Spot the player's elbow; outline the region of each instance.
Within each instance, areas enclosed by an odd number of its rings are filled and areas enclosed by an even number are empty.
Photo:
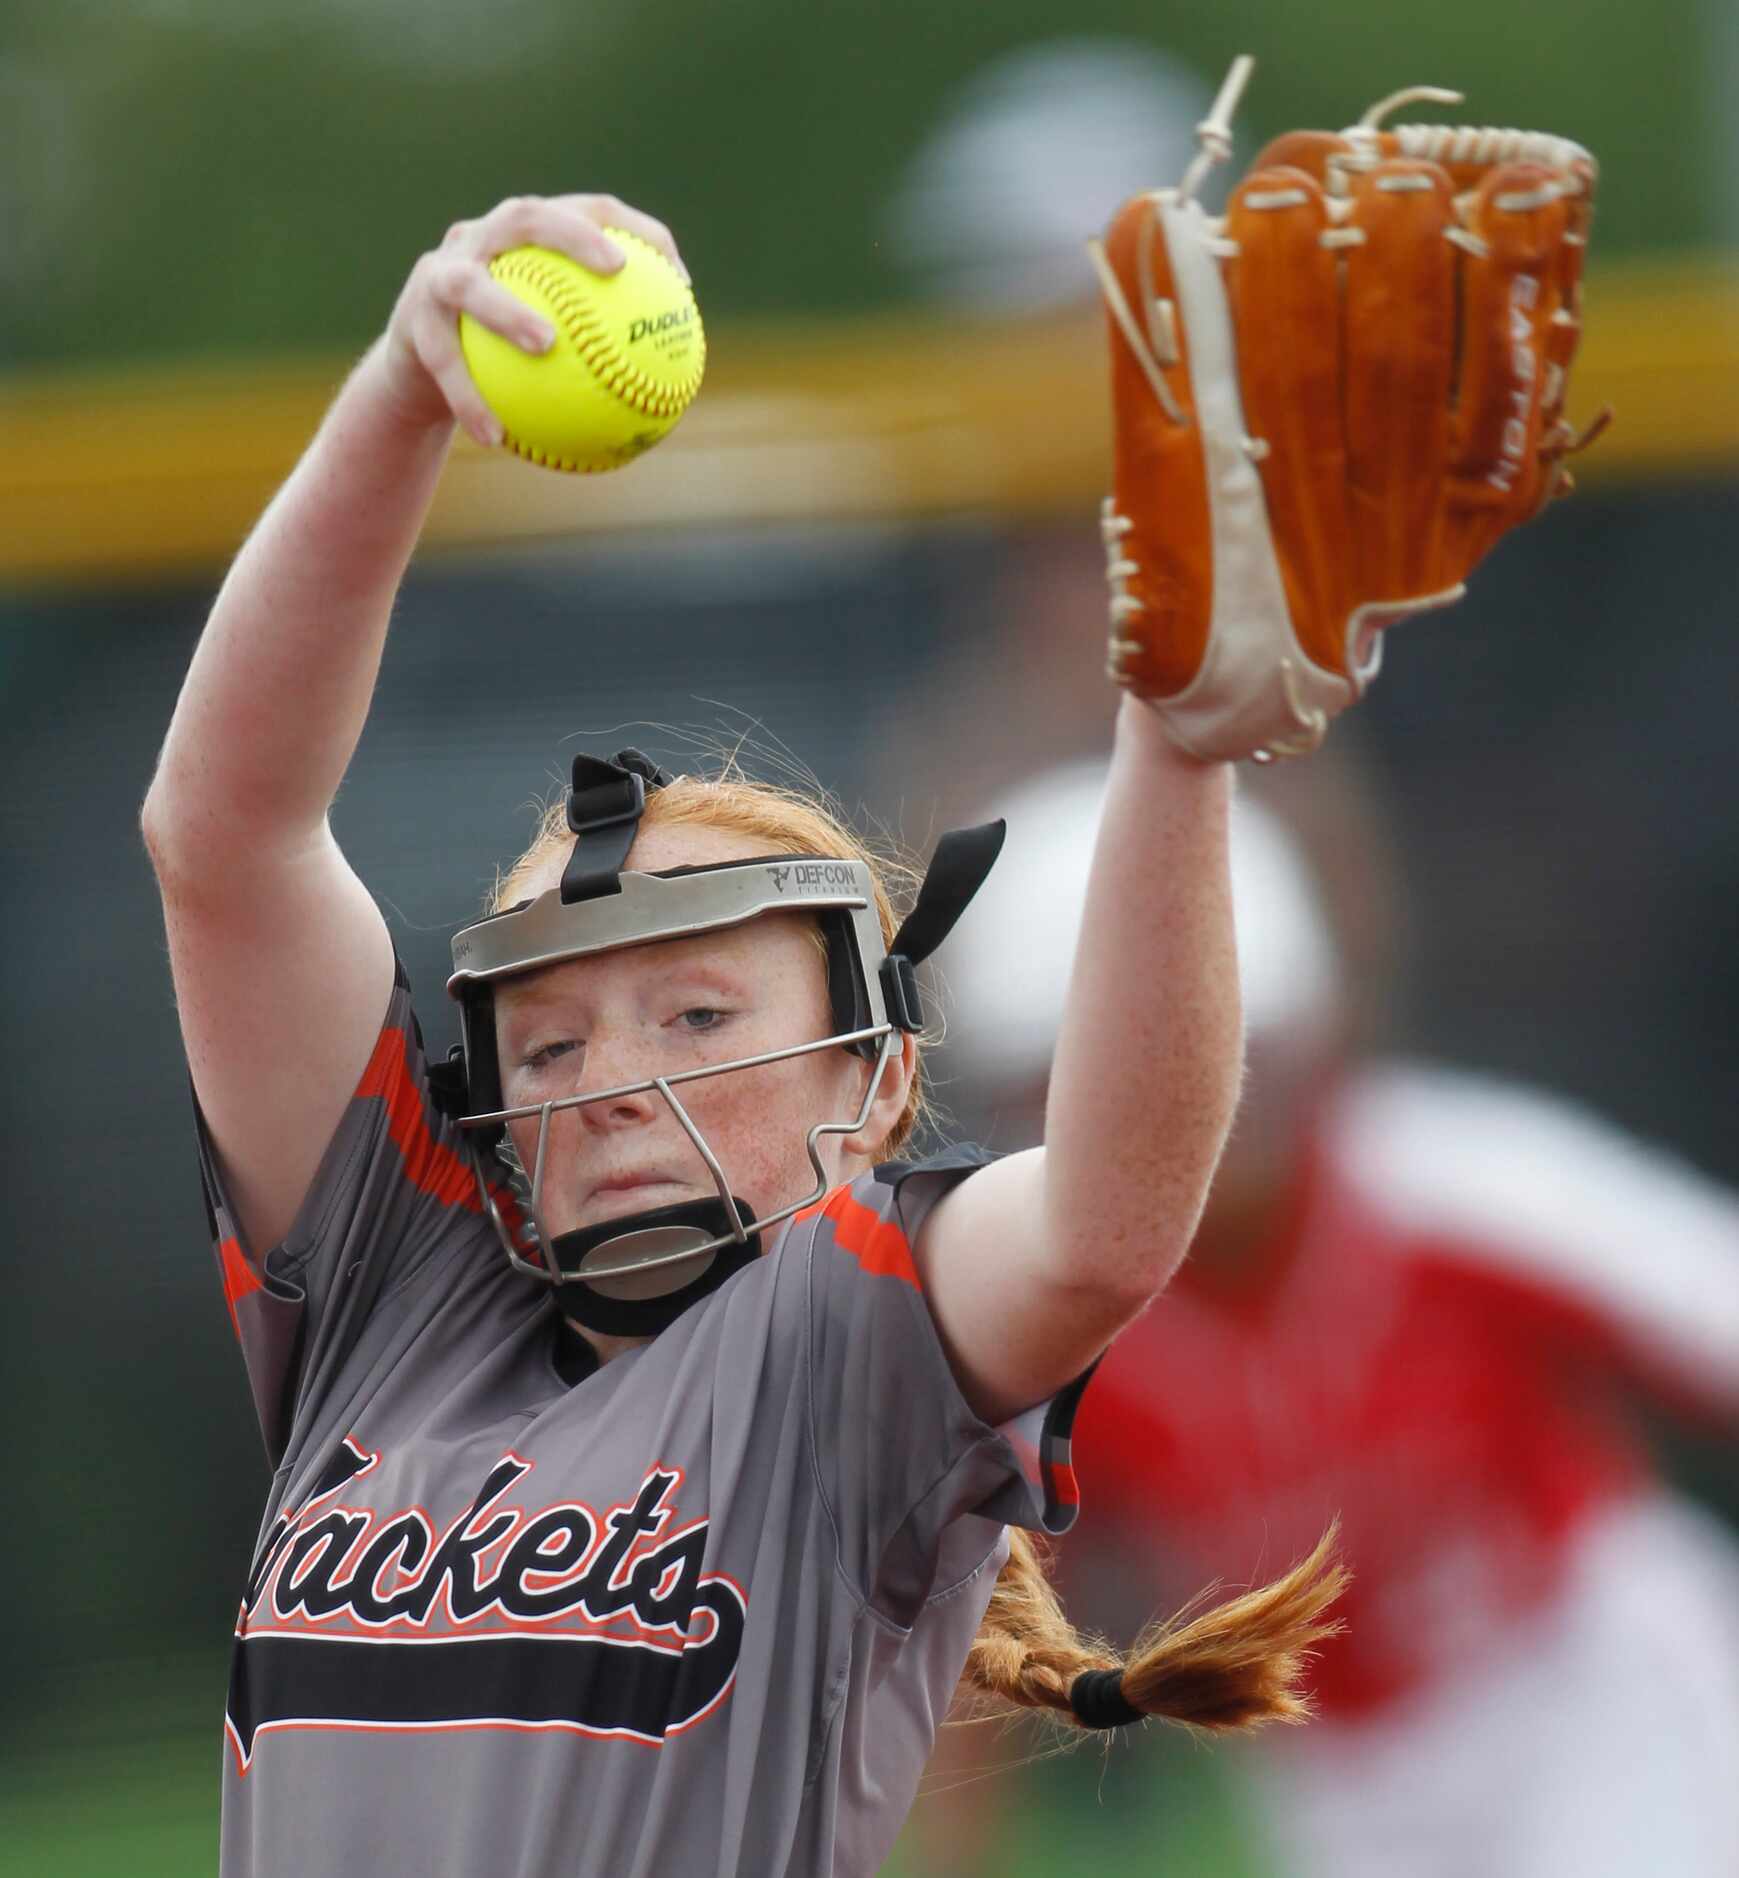
[[[1056,1277],[1077,1290],[1089,1290],[1098,1295],[1106,1314],[1123,1322],[1139,1313],[1165,1287],[1188,1251],[1205,1199],[1206,1180],[1148,1177],[1127,1178],[1109,1190],[1097,1189],[1089,1199],[1071,1206],[1066,1196],[1059,1196],[1056,1210],[1047,1209],[1047,1246]]]

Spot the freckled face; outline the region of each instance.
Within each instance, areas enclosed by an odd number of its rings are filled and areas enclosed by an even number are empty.
[[[631,948],[552,967],[502,983],[494,1001],[505,1106],[524,1106],[740,1058],[826,1036],[832,1028],[823,957],[809,920],[773,914],[726,933]],[[869,1067],[842,1049],[678,1085],[676,1093],[725,1172],[730,1188],[759,1214],[802,1199],[815,1183],[803,1144],[813,1123],[855,1115]],[[706,1165],[663,1098],[653,1090],[553,1113],[541,1196],[546,1225],[552,1236],[646,1209],[717,1195]],[[644,829],[628,864],[643,871],[745,858],[761,850],[740,836],[705,828]],[[515,1147],[528,1172],[535,1164],[538,1122],[530,1118],[508,1124]],[[846,1159],[840,1137],[824,1137],[820,1146],[831,1180],[842,1176]],[[565,855],[526,888],[536,894],[557,884]]]

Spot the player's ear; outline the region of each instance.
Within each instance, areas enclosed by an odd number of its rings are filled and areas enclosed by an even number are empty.
[[[846,1152],[872,1165],[883,1156],[882,1146],[905,1113],[917,1070],[917,1042],[910,1032],[901,1034],[901,1049],[887,1064],[863,1129],[842,1139]],[[853,1082],[855,1102],[860,1104],[874,1069],[873,1063],[859,1063]]]

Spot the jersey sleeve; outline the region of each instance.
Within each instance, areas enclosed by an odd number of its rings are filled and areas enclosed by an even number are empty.
[[[273,1465],[283,1459],[295,1420],[324,1390],[381,1304],[461,1241],[487,1229],[473,1165],[461,1131],[433,1100],[425,1055],[405,970],[396,957],[393,989],[374,1049],[288,1233],[276,1247],[251,1247],[240,1231],[208,1128],[195,1096],[194,1109],[204,1196],[223,1294],[246,1367],[253,1399]]]
[[[1055,1396],[998,1429],[985,1424],[965,1401],[941,1343],[917,1274],[911,1248],[927,1213],[952,1186],[994,1157],[965,1147],[920,1163],[892,1163],[830,1193],[808,1217],[808,1379],[813,1453],[822,1493],[838,1537],[840,1570],[884,1614],[907,1623],[927,1598],[949,1588],[936,1580],[946,1532],[968,1515],[988,1522],[983,1551],[999,1540],[1002,1525],[1018,1525],[1060,1535],[1074,1522],[1078,1499],[1070,1456],[1071,1424],[1090,1371]]]
[[[1557,1307],[1560,1320],[1586,1325],[1583,1347],[1669,1408],[1721,1426],[1739,1420],[1739,1198],[1692,1167],[1564,1100],[1495,1078],[1404,1063],[1366,1071],[1341,1101],[1336,1150],[1370,1205],[1421,1240],[1451,1240],[1462,1262],[1532,1290]]]

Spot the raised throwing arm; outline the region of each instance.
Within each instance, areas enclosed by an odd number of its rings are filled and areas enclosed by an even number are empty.
[[[1419,87],[1383,100],[1344,132],[1296,132],[1268,148],[1213,217],[1194,194],[1208,166],[1231,153],[1231,116],[1252,64],[1236,62],[1198,135],[1203,149],[1177,186],[1133,195],[1091,249],[1107,305],[1115,443],[1114,489],[1101,518],[1111,592],[1109,673],[1125,690],[1107,803],[1052,1078],[1044,1149],[967,1180],[931,1214],[919,1258],[940,1329],[974,1405],[991,1414],[1034,1403],[1080,1370],[1170,1274],[1188,1241],[1230,1112],[1237,1077],[1236,994],[1225,850],[1226,760],[1307,755],[1377,676],[1388,627],[1459,599],[1466,575],[1498,538],[1570,486],[1563,459],[1580,445],[1563,412],[1581,324],[1580,284],[1596,170],[1586,150],[1547,133],[1382,123],[1404,105],[1454,96]]]
[[[1079,1374],[1164,1284],[1188,1248],[1235,1106],[1241,1066],[1241,1032],[1227,852],[1231,769],[1182,755],[1147,708],[1131,699],[1122,705],[1081,933],[1052,1070],[1043,1147],[997,1162],[956,1187],[928,1216],[915,1251],[927,1297],[968,1399],[993,1422],[1044,1398]]]
[[[194,1083],[252,1253],[259,1258],[288,1230],[344,1105],[367,1061],[391,990],[392,949],[377,907],[336,846],[327,817],[367,717],[395,596],[428,511],[457,423],[490,442],[494,422],[466,373],[456,327],[461,310],[533,351],[548,345],[536,316],[488,276],[489,258],[528,241],[564,252],[600,273],[622,264],[605,222],[632,229],[677,258],[663,226],[606,196],[511,199],[477,220],[457,223],[412,269],[385,331],[352,372],[309,448],[235,560],[195,651],[142,812],[142,826],[161,889],[178,1005]]]

